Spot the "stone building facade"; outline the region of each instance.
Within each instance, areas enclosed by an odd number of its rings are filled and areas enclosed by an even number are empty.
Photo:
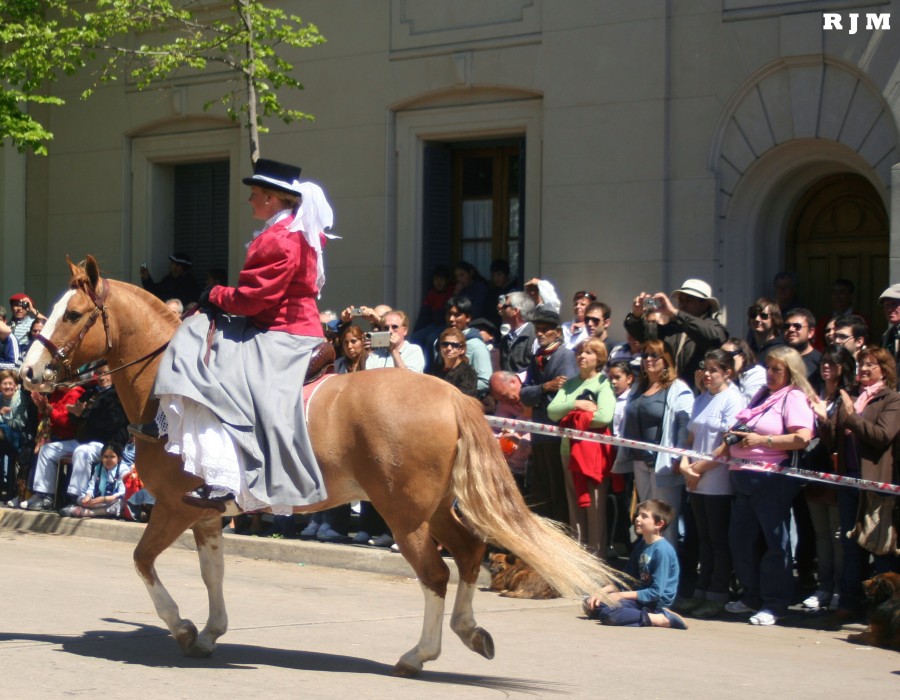
[[[760,293],[771,293],[773,274],[787,268],[799,274],[801,300],[818,313],[828,311],[830,282],[844,276],[857,283],[857,306],[875,320],[874,296],[900,276],[898,117],[900,108],[900,1],[782,0],[311,0],[278,3],[318,25],[328,43],[292,56],[306,90],[286,96],[286,103],[315,115],[315,122],[276,124],[262,138],[262,156],[299,163],[306,177],[323,183],[335,207],[337,240],[327,247],[328,280],[321,308],[384,302],[415,312],[435,264],[466,258],[484,271],[493,257],[510,258],[515,274],[552,279],[565,302],[578,289],[593,289],[613,307],[615,333],[636,292],[674,289],[687,277],[704,277],[716,290],[732,332],[743,332],[745,306]],[[220,94],[225,74],[186,75],[144,93],[125,83],[102,87],[88,102],[77,98],[83,86],[73,79],[56,85],[68,104],[45,112],[55,138],[45,159],[0,149],[3,294],[25,288],[47,305],[66,285],[65,253],[77,258],[93,252],[109,276],[136,281],[143,260],[159,277],[173,248],[187,248],[207,267],[220,263],[236,276],[253,223],[240,178],[252,171],[245,132],[203,105]],[[842,22],[825,30],[825,12]]]

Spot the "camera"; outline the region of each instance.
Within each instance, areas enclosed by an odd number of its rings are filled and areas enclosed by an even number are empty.
[[[646,312],[650,312],[657,311],[660,307],[660,302],[658,299],[651,297],[646,297],[643,301],[643,310]]]
[[[726,445],[731,446],[735,445],[743,439],[742,436],[734,434],[732,431],[745,432],[752,432],[752,428],[744,423],[738,423],[732,427],[728,433],[723,437],[723,441]]]
[[[350,315],[355,317],[362,316],[362,309],[359,307],[352,307],[350,310]]]
[[[386,348],[390,346],[390,331],[380,331],[378,332],[369,332],[365,333],[365,339],[369,341],[371,348]]]

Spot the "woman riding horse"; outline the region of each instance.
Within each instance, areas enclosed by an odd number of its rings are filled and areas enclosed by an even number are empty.
[[[301,389],[311,355],[323,338],[316,298],[324,281],[322,258],[322,229],[331,225],[331,212],[323,196],[303,203],[300,167],[262,159],[255,164],[254,175],[242,181],[251,187],[249,200],[255,219],[265,221],[265,227],[252,241],[236,287],[214,286],[203,293],[198,306],[205,312],[187,318],[172,340],[162,360],[154,388],[166,424],[159,425],[168,435],[166,451],[182,455],[186,471],[202,478],[207,485],[198,495],[185,496],[185,502],[202,508],[223,507],[222,502],[234,499],[243,511],[270,507],[274,514],[290,514],[293,507],[316,503],[327,499],[325,485],[307,433]],[[316,211],[324,221],[310,221]]]

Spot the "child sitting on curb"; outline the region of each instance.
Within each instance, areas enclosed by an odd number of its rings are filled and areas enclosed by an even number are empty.
[[[639,504],[634,523],[635,531],[641,538],[636,544],[624,572],[637,580],[639,586],[634,590],[619,590],[611,584],[603,590],[616,606],[608,605],[596,597],[586,597],[583,602],[584,613],[591,619],[599,619],[602,624],[608,625],[637,627],[644,626],[666,627],[683,630],[687,628],[683,619],[668,608],[675,599],[679,578],[679,566],[676,552],[670,543],[660,535],[670,523],[674,513],[669,505],[657,499],[650,499]]]
[[[122,510],[126,488],[124,477],[131,472],[131,468],[122,461],[122,448],[114,444],[105,444],[101,451],[100,462],[95,468],[90,482],[86,490],[78,499],[76,505],[67,506],[60,510],[60,515],[72,517],[120,517]]]

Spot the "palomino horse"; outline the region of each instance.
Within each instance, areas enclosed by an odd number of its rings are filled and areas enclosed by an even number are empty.
[[[440,653],[442,623],[449,572],[433,541],[439,542],[454,556],[460,579],[449,625],[467,647],[490,659],[495,651],[491,635],[476,625],[472,603],[486,540],[501,545],[533,565],[563,595],[595,594],[616,575],[554,525],[532,514],[522,499],[478,403],[444,381],[402,370],[384,369],[332,377],[319,387],[309,411],[309,432],[330,498],[296,512],[312,512],[359,499],[369,500],[385,519],[401,552],[416,573],[425,597],[424,624],[419,642],[399,659],[394,672],[413,676]],[[133,285],[101,278],[97,262],[90,255],[81,267],[69,262],[72,275],[69,289],[56,304],[43,332],[44,340],[29,349],[20,373],[30,390],[45,391],[71,377],[71,368],[106,358],[127,417],[135,424],[154,420],[158,405],[151,393],[161,350],[177,329],[179,320],[161,301]],[[184,504],[181,496],[201,485],[198,478],[183,471],[180,458],[166,453],[162,445],[138,441],[136,459],[144,483],[157,498],[153,515],[134,553],[134,561],[159,615],[187,655],[208,656],[228,626],[223,591],[224,552],[220,513]],[[193,530],[209,601],[209,617],[202,632],[180,615],[177,605],[157,576],[154,560],[188,528]],[[462,519],[455,514],[454,501],[461,507]]]

